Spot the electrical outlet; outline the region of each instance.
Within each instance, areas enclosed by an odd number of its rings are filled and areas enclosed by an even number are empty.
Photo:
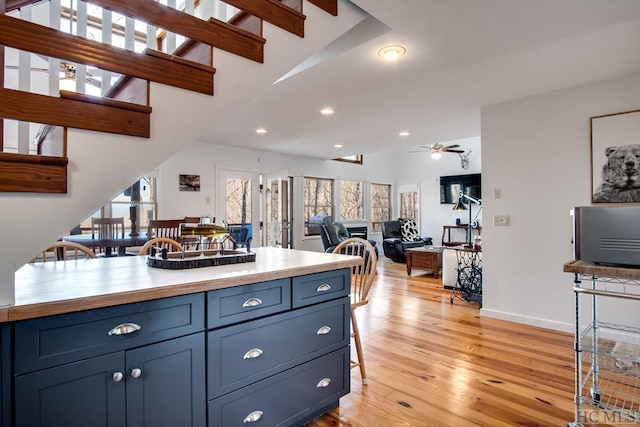
[[[205,198],[205,202],[206,204],[210,204],[211,202],[211,200],[209,196],[206,196]]]
[[[501,197],[501,188],[497,187],[494,187],[493,190],[493,198],[496,199],[500,199]]]
[[[496,226],[509,226],[510,224],[510,215],[494,215],[493,218],[493,225]]]

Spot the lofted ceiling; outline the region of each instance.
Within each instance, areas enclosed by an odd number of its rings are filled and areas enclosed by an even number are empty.
[[[401,149],[466,138],[480,135],[480,109],[485,106],[640,71],[640,0],[351,0],[371,16],[348,33],[284,76],[280,80],[209,129],[200,139],[207,142],[327,159],[336,157]],[[407,53],[395,62],[384,61],[377,53],[380,48],[391,44],[405,46]],[[318,111],[331,106],[336,112],[326,117]],[[267,134],[255,134],[257,127],[266,128]],[[398,137],[400,131],[410,132],[410,136]]]

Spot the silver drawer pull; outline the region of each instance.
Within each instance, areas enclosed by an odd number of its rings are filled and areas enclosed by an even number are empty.
[[[263,412],[261,411],[254,411],[248,415],[244,418],[243,423],[252,423],[257,421],[261,419]]]
[[[263,353],[264,352],[260,349],[255,348],[248,351],[244,354],[243,359],[251,359],[256,358],[262,355]]]
[[[323,326],[317,331],[317,335],[323,335],[327,334],[331,332],[331,328],[328,326]]]
[[[114,372],[112,376],[112,380],[115,382],[120,382],[124,378],[124,374],[123,373],[118,371],[119,372]]]
[[[263,302],[261,299],[252,297],[244,302],[242,305],[242,307],[254,307],[262,304]]]
[[[329,386],[331,382],[331,379],[329,378],[324,378],[318,382],[316,386],[316,388],[324,388]]]
[[[137,368],[133,368],[131,372],[131,376],[134,378],[139,378],[142,374],[142,373],[141,369]]]
[[[133,323],[125,323],[118,325],[109,331],[108,334],[109,336],[118,335],[124,335],[132,333],[140,330],[141,328],[142,327],[137,324]]]
[[[316,292],[325,292],[331,290],[331,286],[328,284],[321,284],[321,285],[317,287]]]

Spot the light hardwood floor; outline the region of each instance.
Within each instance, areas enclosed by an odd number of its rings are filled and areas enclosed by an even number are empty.
[[[343,426],[348,427],[427,426],[562,426],[574,421],[574,372],[573,335],[479,316],[478,304],[457,300],[450,304],[450,291],[443,289],[441,281],[416,270],[407,277],[405,265],[391,262],[381,254],[377,277],[370,295],[370,303],[356,311],[363,341],[369,385],[362,386],[358,369],[351,370],[351,393],[341,399],[339,408],[309,423],[307,427]]]

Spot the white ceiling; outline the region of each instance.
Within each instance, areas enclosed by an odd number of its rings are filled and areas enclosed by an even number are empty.
[[[352,0],[372,16],[313,58],[297,72],[280,81],[212,127],[202,137],[202,141],[321,158],[369,153],[480,136],[480,107],[640,71],[640,0]],[[401,44],[407,49],[407,54],[395,63],[386,62],[377,55],[378,49],[389,44]],[[331,116],[320,116],[319,109],[332,106],[336,112]],[[254,130],[259,127],[267,128],[268,134],[257,135]],[[399,131],[409,131],[411,136],[400,138]],[[345,148],[335,149],[333,144],[343,144]]]

